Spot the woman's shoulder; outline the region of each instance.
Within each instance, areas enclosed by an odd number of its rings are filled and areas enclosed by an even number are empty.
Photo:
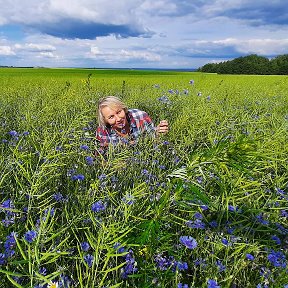
[[[128,114],[129,114],[135,119],[142,119],[148,116],[147,112],[143,111],[139,109],[128,109]]]

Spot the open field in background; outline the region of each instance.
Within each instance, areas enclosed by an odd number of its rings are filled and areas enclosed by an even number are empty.
[[[46,287],[51,282],[58,283],[58,287],[272,287],[288,287],[287,265],[288,229],[288,133],[288,76],[248,76],[205,74],[189,72],[122,70],[62,69],[6,69],[0,70],[0,287]],[[101,160],[94,157],[94,132],[97,126],[96,119],[97,99],[108,95],[120,96],[129,107],[145,110],[156,123],[165,117],[170,123],[170,133],[156,140],[141,139],[136,147],[111,150],[106,164],[102,166]]]

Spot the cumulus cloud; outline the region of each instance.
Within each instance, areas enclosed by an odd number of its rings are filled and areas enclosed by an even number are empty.
[[[92,39],[103,36],[112,35],[119,38],[136,37],[151,37],[154,33],[143,26],[135,12],[142,1],[138,0],[132,0],[120,1],[112,0],[108,1],[100,0],[41,0],[37,1],[29,0],[0,0],[1,9],[0,14],[0,23],[5,24],[20,24],[27,29],[38,31],[42,33],[62,38],[72,39],[76,38],[85,39]]]
[[[5,56],[15,55],[15,53],[10,46],[0,46],[0,55]]]
[[[15,44],[15,48],[18,50],[33,52],[49,52],[54,51],[57,49],[53,46],[48,44],[40,44],[30,43],[27,43],[23,44]]]
[[[96,59],[100,59],[104,60],[108,62],[113,61],[117,61],[115,60],[122,62],[135,60],[140,61],[157,62],[161,60],[161,56],[158,54],[154,53],[144,50],[132,50],[124,49],[118,50],[116,49],[112,51],[100,51],[99,47],[94,46],[92,47],[91,48],[91,53],[87,56]]]

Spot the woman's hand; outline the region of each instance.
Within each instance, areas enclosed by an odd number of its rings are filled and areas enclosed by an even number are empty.
[[[160,133],[162,134],[166,134],[168,132],[169,128],[168,121],[166,120],[162,120],[156,128],[156,135],[159,135]]]

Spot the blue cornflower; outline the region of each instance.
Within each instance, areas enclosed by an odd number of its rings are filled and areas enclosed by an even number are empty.
[[[188,284],[186,284],[178,283],[177,288],[189,288]]]
[[[281,241],[279,237],[275,235],[274,234],[271,238],[276,244],[281,245]]]
[[[286,258],[283,252],[279,251],[277,251],[271,250],[267,257],[269,262],[271,263],[276,267],[280,267],[285,268],[287,264]]]
[[[189,83],[189,84],[193,85],[194,84],[194,80],[190,80]]]
[[[194,218],[199,219],[203,219],[203,215],[199,212],[197,212],[194,214]]]
[[[24,131],[23,134],[23,136],[28,136],[30,134],[29,131]]]
[[[85,145],[81,145],[80,148],[80,149],[85,150],[89,150],[89,146],[84,144]]]
[[[236,212],[237,211],[237,207],[236,207],[232,205],[228,205],[228,210],[231,212]]]
[[[37,236],[37,232],[33,230],[29,230],[31,231],[27,231],[24,235],[24,239],[28,242],[31,243],[35,240]]]
[[[286,210],[281,210],[280,212],[280,216],[283,217],[284,217],[288,218],[288,211]]]
[[[263,216],[263,214],[261,213],[257,215],[256,214],[256,218],[258,221],[259,222],[264,225],[268,225],[269,223],[269,221],[264,219]]]
[[[94,158],[90,156],[86,156],[85,159],[87,164],[89,165],[93,165],[94,159]]]
[[[85,179],[85,176],[81,174],[74,174],[76,175],[72,175],[71,179],[73,180],[77,180],[82,181]]]
[[[84,261],[87,263],[88,267],[92,267],[94,261],[94,257],[90,254],[88,254],[84,256]]]
[[[98,179],[101,181],[105,180],[107,177],[107,176],[108,175],[102,174],[98,176]]]
[[[4,248],[7,249],[11,249],[15,247],[16,245],[16,240],[15,238],[17,237],[17,233],[14,232],[10,232],[12,233],[6,237],[6,240],[4,244]]]
[[[253,255],[248,253],[247,252],[246,257],[247,259],[251,261],[253,261],[255,259]]]
[[[216,260],[216,264],[220,273],[226,270],[226,266],[224,265],[223,264],[220,260]]]
[[[13,137],[17,137],[18,136],[18,132],[14,130],[12,130],[8,132],[9,135]]]
[[[122,199],[122,201],[128,205],[130,205],[134,204],[135,200],[135,197],[132,195],[129,194],[125,195]]]
[[[204,223],[199,219],[194,220],[196,221],[191,221],[191,220],[186,222],[186,225],[190,228],[201,229],[205,229],[205,223]]]
[[[65,199],[64,199],[63,195],[59,192],[54,194],[53,193],[53,198],[58,202],[64,202]]]
[[[6,255],[2,253],[0,253],[0,266],[3,265],[7,264],[6,263]]]
[[[102,200],[100,200],[92,204],[91,208],[93,212],[97,212],[104,211],[106,208],[107,204],[106,202],[102,202]]]
[[[206,287],[209,288],[220,288],[220,286],[218,285],[216,280],[210,279],[207,281],[208,286]]]
[[[126,264],[121,270],[121,277],[125,279],[126,279],[129,274],[132,274],[137,272],[138,270],[136,266],[137,266],[137,262],[135,260],[133,255],[133,251],[131,250],[129,250],[128,254],[125,255],[125,258]]]
[[[165,95],[164,95],[159,98],[158,99],[161,103],[166,104],[170,104],[171,102],[167,96]]]
[[[224,245],[228,245],[229,243],[229,241],[225,238],[224,237],[221,241]]]
[[[192,238],[194,237],[188,236],[181,236],[179,240],[180,240],[181,243],[189,249],[195,249],[197,246],[198,245],[196,239]]]
[[[39,272],[40,274],[45,276],[47,273],[47,269],[45,267],[41,267],[39,270]]]
[[[177,267],[179,271],[183,271],[188,269],[188,265],[187,262],[183,262],[180,261],[176,262],[176,267]]]
[[[156,266],[162,271],[164,271],[175,265],[175,260],[173,256],[165,256],[161,254],[157,254],[155,257]]]
[[[85,242],[82,242],[80,245],[82,250],[86,252],[90,249],[90,247],[89,243]]]
[[[209,224],[212,228],[216,228],[218,225],[217,221],[215,220],[211,220],[213,221],[209,222]]]
[[[116,242],[113,247],[116,251],[118,253],[124,253],[125,251],[125,247],[121,246],[121,243],[117,242]]]

